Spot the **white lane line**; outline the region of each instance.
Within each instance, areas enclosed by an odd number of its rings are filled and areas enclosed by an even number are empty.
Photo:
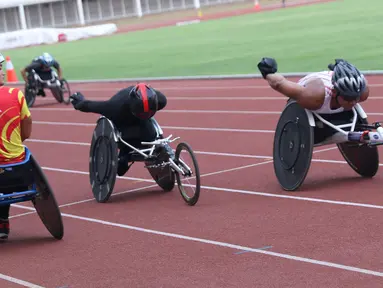
[[[295,196],[284,194],[277,194],[247,190],[226,188],[222,187],[208,186],[201,185],[202,189],[235,193],[268,197],[296,200],[302,201],[322,203],[338,205],[358,207],[377,209],[383,209],[383,206],[370,204],[353,202],[343,201],[339,201],[316,198],[308,197]],[[62,169],[58,168],[46,167],[42,167],[43,170],[74,174],[83,175],[88,175],[88,172],[75,170]],[[143,182],[156,183],[151,179],[147,179],[127,177],[118,177],[125,180],[138,179]],[[244,165],[239,167],[234,168],[230,171],[244,169]],[[216,174],[223,173],[229,171],[222,170],[213,173]],[[264,161],[260,163],[256,163],[259,165],[266,164]],[[202,177],[209,176],[204,174],[200,176]],[[66,204],[69,205],[74,205],[72,204]]]
[[[132,189],[114,193],[110,196],[111,198],[115,196],[120,195],[131,193],[144,190],[149,188],[158,187],[157,183],[152,185],[146,186]],[[95,199],[93,198],[88,198],[88,199],[72,202],[65,204],[59,205],[59,208],[72,206],[93,201],[95,201]],[[16,218],[32,214],[36,213],[36,211],[32,211],[30,212],[22,213],[13,215],[8,218],[12,219],[10,218]],[[20,204],[12,204],[13,207],[18,207],[16,208],[24,207],[22,208],[27,207],[19,203]]]
[[[214,152],[198,151],[193,151],[197,154],[206,155],[220,156],[237,157],[242,158],[265,159],[272,159],[273,157],[272,156],[254,155],[245,154],[227,153]],[[25,141],[34,143],[56,144],[71,145],[87,146],[90,146],[90,143],[80,142],[63,141],[55,140],[32,139],[28,139]],[[336,160],[314,159],[312,159],[312,162],[330,163],[339,164],[347,164],[347,162],[346,161]],[[334,147],[326,148],[314,151],[313,150],[313,154],[338,149],[336,146]],[[378,165],[383,166],[383,163]],[[133,180],[139,180],[137,179],[130,179]]]
[[[162,126],[160,127],[165,129],[182,130],[204,131],[232,132],[251,133],[274,133],[274,131],[272,130],[262,130],[242,129],[220,128],[216,128],[194,127],[189,127],[169,126]],[[95,127],[96,123],[82,123],[66,122],[62,122],[40,121],[33,121],[33,124],[49,125],[58,126],[67,126],[88,127]]]
[[[3,274],[0,273],[0,279],[2,279],[6,281],[10,282],[30,288],[45,288],[42,286],[40,286],[23,280],[16,278]],[[23,208],[25,208],[24,206]]]
[[[258,249],[230,243],[189,236],[157,230],[117,223],[93,218],[80,216],[66,213],[62,213],[62,216],[83,221],[100,224],[112,227],[116,227],[151,234],[163,236],[178,239],[195,242],[228,248],[242,251],[244,250],[275,257],[285,259],[306,263],[349,271],[381,277],[383,277],[383,272],[365,269],[357,267],[349,266],[331,262],[324,261],[281,253]],[[34,208],[21,206],[20,208],[30,210],[34,210]]]

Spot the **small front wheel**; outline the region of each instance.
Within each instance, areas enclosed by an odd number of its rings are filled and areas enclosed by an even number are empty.
[[[182,175],[178,172],[176,173],[176,177],[179,191],[184,200],[188,205],[192,206],[196,204],[199,198],[200,192],[200,174],[197,160],[195,155],[191,147],[186,143],[182,142],[177,145],[175,156],[175,162],[182,171]]]

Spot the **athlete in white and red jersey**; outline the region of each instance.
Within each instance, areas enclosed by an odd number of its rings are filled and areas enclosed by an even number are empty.
[[[336,63],[328,65],[329,71],[316,72],[308,75],[301,79],[296,83],[288,80],[283,76],[277,73],[277,62],[272,58],[264,58],[258,63],[258,67],[264,79],[266,79],[271,87],[282,94],[294,100],[304,108],[322,114],[331,114],[338,113],[352,109],[356,103],[366,101],[369,95],[369,89],[368,84],[363,74],[353,65],[342,59],[336,59]]]

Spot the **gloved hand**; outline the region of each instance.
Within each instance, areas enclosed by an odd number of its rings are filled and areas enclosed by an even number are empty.
[[[70,101],[73,106],[76,110],[80,110],[81,111],[84,106],[85,100],[85,99],[84,95],[80,92],[76,92],[70,96]]]
[[[275,60],[276,59],[265,57],[258,63],[258,68],[260,71],[264,79],[266,79],[266,76],[269,74],[273,74],[277,72],[277,64]]]
[[[334,71],[335,66],[339,64],[339,63],[346,62],[344,59],[335,59],[335,64],[330,63],[328,66],[328,69],[332,71]]]

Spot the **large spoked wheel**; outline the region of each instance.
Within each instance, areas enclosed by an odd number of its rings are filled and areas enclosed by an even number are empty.
[[[184,200],[187,204],[191,206],[195,205],[198,201],[200,194],[200,174],[198,165],[196,157],[191,147],[186,143],[182,142],[177,145],[175,156],[175,162],[182,171],[182,175],[178,172],[176,173],[176,177],[179,191]]]
[[[31,155],[31,163],[33,167],[34,174],[35,184],[38,194],[32,201],[33,204],[38,214],[44,225],[54,238],[60,240],[63,238],[64,232],[64,227],[61,215],[61,213],[51,187],[46,177],[37,161]]]
[[[70,88],[69,84],[66,79],[62,79],[62,95],[62,99],[63,103],[67,104],[67,106],[70,102],[71,91]]]

